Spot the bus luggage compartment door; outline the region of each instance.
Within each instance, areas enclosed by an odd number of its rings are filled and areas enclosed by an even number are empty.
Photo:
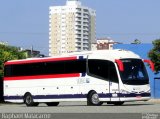
[[[120,101],[119,94],[118,96],[119,92],[119,83],[109,82],[110,90],[110,94],[111,98],[110,96],[110,101]]]

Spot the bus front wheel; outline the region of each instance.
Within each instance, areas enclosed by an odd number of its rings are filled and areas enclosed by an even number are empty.
[[[99,106],[103,104],[103,102],[100,102],[98,94],[94,91],[91,91],[88,95],[87,101],[87,105],[90,106]]]
[[[33,100],[33,98],[31,94],[30,93],[26,93],[24,97],[24,103],[28,106],[38,106],[39,104],[40,103],[35,103]]]

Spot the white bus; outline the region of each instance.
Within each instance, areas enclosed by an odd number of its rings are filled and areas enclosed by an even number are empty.
[[[74,54],[68,54],[68,56],[55,57],[43,58],[38,58],[19,60],[8,61],[5,63],[4,84],[4,98],[6,102],[24,103],[28,106],[36,106],[40,103],[45,103],[49,106],[58,106],[59,102],[66,101],[86,101],[88,105],[101,105],[105,102],[109,104],[120,105],[127,101],[146,101],[150,99],[150,89],[149,80],[146,69],[144,63],[145,62],[149,63],[153,71],[154,69],[154,64],[149,60],[144,60],[134,53],[130,51],[120,50],[106,50],[76,53]]]

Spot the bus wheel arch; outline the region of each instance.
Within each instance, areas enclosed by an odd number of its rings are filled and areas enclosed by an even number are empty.
[[[87,105],[90,106],[99,106],[103,104],[104,103],[100,101],[99,98],[98,93],[94,90],[92,90],[88,92],[87,97]]]
[[[38,102],[34,102],[33,99],[33,97],[31,93],[30,92],[26,92],[23,98],[24,99],[24,103],[28,106],[38,106],[39,103]]]

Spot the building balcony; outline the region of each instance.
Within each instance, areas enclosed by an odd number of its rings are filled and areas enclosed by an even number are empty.
[[[84,22],[83,20],[83,24],[89,24],[89,21],[85,20]]]
[[[81,26],[77,26],[76,25],[75,30],[81,30]]]
[[[74,20],[76,21],[80,21],[81,23],[82,19],[79,17]]]
[[[83,51],[89,51],[89,48],[85,48],[87,47],[83,48]]]
[[[82,13],[77,11],[76,12],[75,16],[77,17],[78,16],[82,16]]]
[[[77,8],[75,9],[79,12],[81,12],[81,8]]]
[[[83,36],[83,39],[89,39],[89,37],[90,36],[87,35]]]
[[[81,25],[82,25],[81,22],[76,22],[75,24],[76,26]]]
[[[77,47],[78,49],[78,47],[81,48],[81,44],[79,43],[74,45]]]
[[[76,51],[80,52],[81,50],[82,52],[81,48],[82,47],[76,47]]]
[[[80,38],[81,40],[81,36],[80,35],[76,35],[75,37],[76,39]]]
[[[75,45],[76,48],[81,49],[81,45]]]
[[[83,28],[83,33],[87,32],[88,33],[89,33],[89,29],[90,28],[87,27]]]
[[[84,16],[82,17],[89,20],[89,16]]]
[[[83,45],[83,48],[88,48],[90,46],[86,45]]]
[[[89,10],[87,9],[83,9],[83,12],[87,12],[88,14]]]
[[[81,29],[77,29],[76,32],[81,33],[82,30]]]
[[[89,24],[88,23],[84,23],[83,26],[88,27],[89,27]]]
[[[90,38],[86,37],[83,37],[84,40],[88,40]]]
[[[89,43],[88,40],[83,40],[84,45],[85,44],[88,44]]]
[[[83,19],[84,24],[85,23],[89,23],[89,19]]]
[[[83,30],[88,31],[89,30],[88,26],[83,26]]]
[[[76,11],[76,14],[74,14],[79,16],[83,14],[82,13],[81,11]]]
[[[75,31],[75,34],[77,34],[81,35],[82,34],[81,31]]]
[[[82,18],[81,14],[75,14],[75,18]]]
[[[81,38],[77,38],[75,42],[77,43],[81,43]]]
[[[84,14],[83,17],[85,19],[89,19],[89,15],[88,14]]]
[[[83,35],[88,36],[90,34],[87,32],[83,32]]]

